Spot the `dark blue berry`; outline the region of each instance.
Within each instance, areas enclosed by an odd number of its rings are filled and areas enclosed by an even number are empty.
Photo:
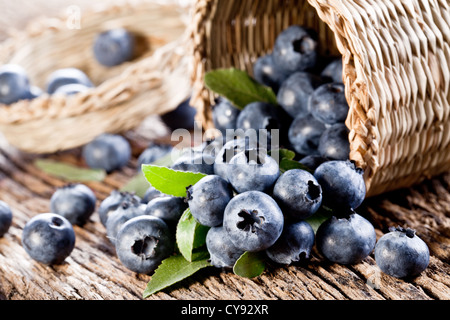
[[[3,237],[8,231],[12,223],[13,215],[10,207],[6,202],[2,201],[0,201],[0,237]]]
[[[278,239],[282,232],[284,224],[284,218],[281,210],[273,198],[266,194],[258,191],[249,191],[238,195],[231,199],[226,208],[224,214],[224,220],[223,225],[230,239],[237,249],[244,251],[255,252],[264,250],[272,246]]]
[[[152,143],[142,152],[138,158],[138,169],[141,170],[142,165],[147,164],[147,165],[151,164],[160,159],[168,155],[173,149],[174,148],[170,145],[166,144],[160,144]]]
[[[382,236],[378,241],[375,248],[375,260],[381,271],[391,276],[398,278],[416,277],[422,273],[428,266],[430,259],[430,253],[428,247],[425,242],[416,235],[415,230],[399,227],[397,228],[390,228],[390,232]]]
[[[190,97],[185,100],[180,104],[173,110],[168,112],[161,115],[161,119],[168,128],[173,131],[177,129],[181,129],[194,130],[195,126],[195,117],[197,113],[196,109],[190,105],[191,101]]]
[[[285,265],[289,265],[296,262],[304,261],[310,258],[310,254],[314,244],[315,236],[313,228],[305,221],[298,222],[285,225],[282,234],[275,244],[266,250],[267,256],[274,262]]]
[[[347,117],[349,110],[349,106],[345,96],[345,87],[343,83],[328,83],[320,86],[311,94],[309,101],[309,110],[314,117],[323,123],[332,125],[338,123],[344,123]]]
[[[212,227],[217,227],[223,223],[223,217],[225,208],[233,196],[233,192],[230,183],[219,176],[215,175],[210,175],[203,178],[194,185],[187,188],[187,200],[193,217],[202,225]]]
[[[62,69],[59,69],[51,73],[47,81],[47,93],[52,94],[60,87],[69,84],[80,84],[85,86],[89,88],[93,87],[93,84],[87,75],[82,71],[78,69],[74,68],[66,68]]]
[[[279,177],[273,189],[273,198],[276,200],[286,217],[294,221],[304,220],[312,216],[320,207],[322,203],[322,189],[313,175],[306,171],[298,169],[294,169],[285,172]]]
[[[210,174],[214,174],[214,165],[215,157],[207,154],[201,153],[195,153],[193,154],[188,154],[181,157],[174,162],[171,167],[173,170],[197,173],[201,173],[209,175]]]
[[[285,73],[276,66],[274,62],[273,58],[271,54],[267,54],[260,57],[256,60],[253,66],[253,76],[256,81],[273,89],[276,94],[283,82],[287,78],[289,74]]]
[[[343,67],[342,58],[341,57],[335,59],[329,63],[327,65],[323,70],[321,73],[321,77],[325,79],[326,81],[331,82],[343,82]]]
[[[21,66],[13,64],[7,64],[0,67],[0,104],[4,104],[8,105],[16,102],[22,99],[26,99],[30,91],[29,79],[25,70]]]
[[[214,267],[221,268],[232,268],[236,262],[242,255],[244,252],[243,250],[239,249],[233,244],[224,228],[221,226],[217,227],[209,228],[206,238],[206,246],[208,251],[210,255],[210,262]]]
[[[325,162],[330,161],[329,159],[322,157],[318,155],[308,155],[299,160],[299,163],[303,164],[305,166],[309,169],[313,171],[315,171],[321,164]]]
[[[332,208],[357,209],[365,199],[366,193],[365,183],[362,170],[356,167],[355,163],[351,161],[328,161],[319,166],[315,171],[314,175],[318,182],[321,186],[323,194],[323,205]]]
[[[151,185],[146,191],[143,197],[141,202],[145,204],[158,197],[165,195]]]
[[[187,203],[186,203],[184,198],[170,196],[164,195],[153,199],[148,203],[145,209],[145,214],[157,217],[165,221],[168,226],[171,227],[175,226],[178,222],[183,213],[188,207]]]
[[[56,190],[53,194],[50,200],[50,208],[52,213],[58,214],[66,218],[71,223],[74,225],[82,226],[87,223],[89,219],[95,210],[96,204],[96,197],[94,193],[90,188],[83,184],[69,184]]]
[[[131,60],[134,54],[135,39],[132,33],[123,28],[116,28],[118,29],[113,29],[99,33],[94,41],[93,50],[95,58],[101,65],[109,67],[116,66]]]
[[[141,274],[150,274],[159,266],[161,262],[172,254],[174,249],[175,243],[174,238],[165,222],[157,217],[145,215],[131,219],[124,224],[117,235],[116,248],[116,252],[119,259],[125,267],[134,272]]]
[[[21,98],[27,100],[32,100],[42,95],[43,93],[42,89],[36,86],[30,86],[29,89],[25,95]]]
[[[36,216],[27,222],[23,230],[22,237],[22,244],[25,250],[32,259],[47,265],[55,265],[60,264],[70,255],[74,248],[75,244],[75,233],[72,224],[62,216],[51,213],[44,213]]]
[[[216,104],[212,108],[212,116],[215,128],[220,131],[225,138],[227,130],[235,130],[236,126],[237,119],[241,111],[230,102],[226,99],[222,97],[219,97]]]
[[[109,173],[122,168],[128,163],[131,157],[131,147],[128,141],[123,137],[119,135],[109,134],[102,134],[82,148],[82,155],[87,165],[91,168],[98,169],[102,169]]]
[[[316,244],[320,253],[331,262],[347,265],[359,263],[369,255],[375,247],[376,239],[376,235],[374,227],[368,220],[353,211],[348,216],[342,217],[333,216],[320,225],[316,234]]]
[[[341,123],[337,123],[329,127],[325,130],[320,138],[318,148],[319,154],[323,157],[328,158],[332,160],[348,160],[350,151],[349,135],[349,131],[345,124]]]
[[[97,211],[99,215],[101,223],[106,227],[106,223],[111,212],[113,212],[124,202],[130,201],[139,202],[140,198],[136,195],[132,193],[128,192],[122,192],[117,190],[113,190],[110,195],[101,202]]]
[[[321,122],[314,118],[312,115],[308,114],[308,115],[295,118],[290,127],[288,137],[289,137],[289,141],[292,147],[298,154],[305,155],[318,155],[319,153],[318,149],[321,138],[326,129],[325,125]]]

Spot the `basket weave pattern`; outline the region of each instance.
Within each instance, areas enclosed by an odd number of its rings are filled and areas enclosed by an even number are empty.
[[[412,185],[433,176],[450,170],[450,6],[445,0],[368,0],[341,1],[337,0],[296,0],[264,1],[198,0],[194,9],[193,26],[191,33],[194,72],[192,76],[194,87],[192,102],[199,111],[199,117],[206,127],[212,127],[210,108],[215,96],[204,87],[203,78],[207,71],[218,68],[236,67],[252,73],[252,65],[256,58],[270,51],[277,35],[285,28],[295,23],[317,29],[322,54],[341,55],[343,60],[343,79],[350,108],[346,123],[350,131],[350,158],[365,170],[365,178],[369,196]]]

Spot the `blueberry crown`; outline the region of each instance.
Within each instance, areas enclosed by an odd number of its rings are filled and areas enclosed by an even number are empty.
[[[397,231],[398,232],[404,233],[407,237],[412,238],[414,238],[416,231],[414,229],[408,228],[404,228],[400,226],[396,226],[398,227],[393,227],[389,228],[389,231],[393,232]]]

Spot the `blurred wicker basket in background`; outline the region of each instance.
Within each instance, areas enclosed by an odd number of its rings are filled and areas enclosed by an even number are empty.
[[[30,23],[26,30],[17,32],[0,45],[0,64],[12,63],[20,65],[27,71],[31,83],[44,89],[46,81],[50,73],[60,68],[74,67],[83,70],[94,83],[95,87],[88,91],[70,97],[45,95],[30,101],[20,101],[10,106],[0,105],[0,131],[12,146],[27,152],[41,154],[65,150],[81,146],[89,142],[102,133],[119,133],[137,127],[146,116],[164,113],[173,109],[191,95],[191,86],[187,68],[188,62],[184,48],[186,24],[183,16],[184,12],[177,5],[161,5],[146,1],[131,1],[112,4],[104,3],[82,11],[79,29],[68,28],[66,16],[54,18],[42,18]],[[95,60],[92,50],[93,41],[99,32],[122,26],[135,34],[138,40],[139,54],[135,59],[115,67],[103,67]]]
[[[198,0],[193,11],[191,30],[191,48],[193,63],[193,93],[191,102],[198,109],[198,119],[208,128],[213,127],[210,107],[215,95],[205,87],[203,79],[207,71],[219,68],[237,67],[252,73],[252,66],[256,58],[270,51],[278,34],[290,25],[297,24],[313,28],[318,32],[321,53],[327,55],[343,55],[343,79],[350,108],[346,123],[350,131],[349,139],[351,147],[350,158],[365,170],[365,178],[369,196],[412,185],[428,178],[450,170],[450,5],[444,0],[372,0],[368,1],[310,0]]]

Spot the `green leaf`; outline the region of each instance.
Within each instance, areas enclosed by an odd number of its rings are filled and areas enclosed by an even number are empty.
[[[249,76],[247,72],[233,68],[228,69],[219,69],[208,72],[205,76],[205,84],[207,88],[224,97],[230,101],[233,105],[241,110],[250,103],[260,101],[270,103],[277,105],[277,98],[272,89],[259,83]]]
[[[192,262],[193,260],[193,250],[202,246],[206,244],[206,235],[209,229],[209,227],[204,226],[197,222],[197,220],[193,217],[189,208],[183,213],[178,223],[176,233],[176,237],[178,248],[183,256],[186,260]]]
[[[285,158],[280,160],[280,171],[283,172],[284,172],[295,169],[299,169],[307,171],[313,174],[315,172],[314,171],[297,161]]]
[[[193,254],[195,259],[192,263],[188,261],[181,255],[176,255],[165,259],[155,271],[143,294],[143,299],[147,298],[151,295],[171,286],[172,285],[180,281],[189,277],[201,269],[212,266],[209,262],[209,254],[206,249]]]
[[[245,252],[236,262],[233,268],[233,272],[237,275],[242,277],[251,278],[257,277],[263,273],[265,269],[265,263],[263,254],[260,252]]]
[[[305,221],[309,223],[313,229],[315,233],[316,233],[321,224],[327,220],[328,219],[332,217],[333,213],[333,211],[327,207],[321,206],[319,209],[314,215],[307,219]]]
[[[274,149],[269,152],[269,155],[275,159],[277,159],[279,164],[281,161],[285,159],[289,160],[293,160],[295,157],[296,156],[295,152],[287,149]]]
[[[177,197],[186,197],[186,188],[196,183],[206,175],[201,173],[197,173],[180,171],[176,171],[172,169],[160,166],[150,165],[143,165],[142,170],[147,181],[156,189],[165,194],[170,195]]]
[[[53,160],[43,159],[37,159],[34,161],[34,165],[41,170],[48,174],[68,181],[75,182],[99,181],[103,181],[107,174],[104,170],[98,169],[90,169],[78,167],[70,164],[59,162]]]

